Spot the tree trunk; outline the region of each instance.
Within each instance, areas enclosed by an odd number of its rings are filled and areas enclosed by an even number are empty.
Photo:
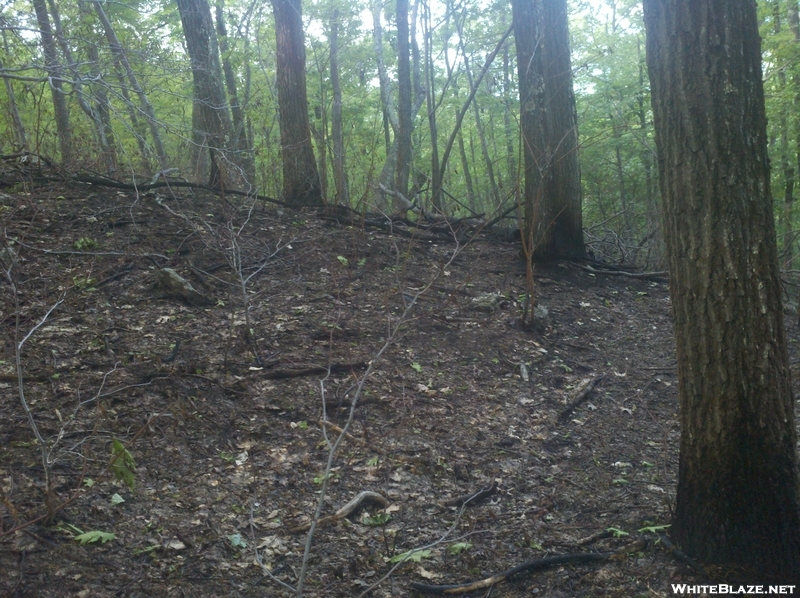
[[[645,0],[646,50],[651,85],[678,360],[681,435],[679,475],[672,535],[686,553],[703,561],[752,568],[752,579],[770,577],[783,584],[800,579],[800,515],[794,410],[781,305],[781,291],[769,173],[760,43],[754,0]]]
[[[544,125],[545,94],[544,89],[544,64],[541,26],[543,21],[541,0],[512,0],[512,5],[520,99],[520,125],[524,159],[524,202],[522,234],[525,253],[535,252],[539,255],[554,256],[556,252],[550,225],[555,214],[549,213],[549,203],[543,200],[544,177],[548,171]]]
[[[339,11],[334,9],[330,24],[330,72],[333,97],[332,112],[333,160],[333,172],[336,191],[336,202],[342,205],[349,206],[350,202],[349,191],[349,184],[347,176],[342,116],[342,95],[339,75],[338,52]]]
[[[793,190],[789,191],[787,182],[787,190],[785,198],[783,218],[784,222],[784,265],[789,269],[793,269],[795,258],[793,249],[795,241],[793,227]],[[792,182],[794,183],[796,173],[800,174],[800,118],[797,114],[797,110],[800,109],[800,76],[796,75],[792,78],[792,85],[795,93],[794,100],[794,110],[791,116],[793,121],[792,125],[795,135],[795,166],[792,170]],[[800,13],[797,0],[789,0],[787,18],[789,26],[796,44],[800,44]]]
[[[4,82],[9,101],[9,110],[12,118],[15,140],[18,148],[24,151],[29,151],[29,147],[25,128],[20,116],[12,83],[9,78],[4,78]],[[6,55],[10,54],[5,31],[2,31],[3,45]],[[2,61],[0,59],[0,69],[4,68]]]
[[[54,112],[62,164],[69,165],[72,148],[71,132],[68,107],[63,88],[62,67],[59,60],[56,44],[53,35],[45,0],[32,0],[36,14],[49,81],[54,107]]]
[[[253,159],[253,152],[248,139],[244,114],[238,95],[235,75],[230,61],[227,31],[224,18],[223,0],[218,0],[216,7],[216,26],[225,84],[230,102],[233,125],[232,140],[230,146],[238,153],[237,163],[241,164],[245,174],[244,178],[250,186],[255,182],[255,169]]]
[[[103,8],[100,1],[93,2],[95,10],[102,25],[114,59],[121,65],[134,91],[138,96],[140,104],[149,124],[154,147],[161,170],[167,169],[168,163],[166,154],[160,133],[154,111],[129,62],[126,54],[117,36],[114,29]],[[127,96],[126,86],[122,84],[123,94]],[[136,125],[132,117],[132,125]]]
[[[458,143],[463,173],[464,173],[468,203],[472,211],[477,210],[477,204],[468,160],[463,139],[462,129],[459,129],[458,134]]]
[[[280,117],[281,149],[283,168],[283,200],[295,206],[323,205],[320,180],[311,141],[305,74],[305,50],[301,6],[301,0],[272,0],[276,32],[277,60],[277,82]]]
[[[558,257],[579,257],[585,255],[582,224],[582,202],[580,172],[578,154],[577,117],[570,56],[567,4],[567,0],[547,0],[543,2],[545,70],[545,88],[546,144],[551,167],[547,177],[544,192],[544,200],[552,204],[552,208],[547,211],[553,216],[552,235]]]
[[[515,129],[512,125],[511,112],[512,100],[509,50],[508,46],[504,46],[503,53],[503,71],[504,129],[506,141],[506,150],[508,166],[508,174],[509,184],[515,189],[517,189],[517,171],[515,147],[515,140],[516,134]]]
[[[200,153],[208,149],[208,173],[204,169],[196,172],[196,180],[201,181],[207,178],[209,185],[213,187],[222,187],[231,184],[233,170],[227,163],[227,150],[232,132],[232,126],[223,84],[223,79],[214,29],[208,0],[177,0],[192,71],[193,85],[193,140]],[[205,160],[198,160],[197,165],[205,164]]]
[[[663,270],[663,236],[661,214],[653,187],[653,169],[654,153],[648,142],[648,124],[645,103],[645,93],[647,89],[645,85],[645,66],[641,46],[641,39],[637,37],[638,82],[637,101],[637,109],[639,125],[639,133],[642,141],[641,160],[645,176],[645,194],[647,210],[648,227],[647,231],[648,237],[648,264],[651,270]]]
[[[490,192],[496,206],[500,206],[500,196],[494,172],[494,164],[488,148],[485,132],[485,128],[480,116],[480,108],[474,95],[481,81],[474,81],[466,49],[462,42],[462,51],[464,62],[464,67],[470,87],[472,91],[472,107],[484,162],[490,186]]]
[[[395,183],[395,190],[404,197],[408,197],[408,181],[411,168],[412,154],[411,136],[413,127],[412,118],[412,87],[411,80],[408,14],[409,10],[408,0],[396,0],[396,10],[398,65],[398,122],[397,137],[398,141],[397,164]],[[401,211],[403,206],[395,202],[395,211]]]

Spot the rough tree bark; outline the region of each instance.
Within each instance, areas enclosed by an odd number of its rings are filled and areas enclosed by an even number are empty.
[[[280,117],[281,147],[283,170],[283,200],[297,206],[323,204],[321,185],[311,141],[305,74],[305,50],[301,6],[301,0],[272,0],[276,26],[277,66],[277,82]]]
[[[681,434],[679,474],[672,534],[685,552],[703,561],[750,568],[754,579],[773,577],[781,584],[800,578],[800,518],[794,410],[782,313],[776,237],[770,184],[759,34],[755,0],[645,0],[646,48],[651,87],[678,359]]]
[[[570,53],[567,4],[567,0],[546,0],[543,12],[545,38],[545,71],[546,139],[548,155],[551,165],[544,192],[546,201],[552,204],[551,213],[554,219],[552,224],[555,255],[559,257],[582,257],[585,253],[582,224],[582,198],[578,150],[577,116]]]
[[[579,257],[585,254],[582,225],[580,174],[577,151],[577,121],[570,60],[568,20],[566,0],[512,0],[513,15],[520,87],[521,124],[525,161],[525,219],[523,229],[524,239],[531,240],[534,261],[546,261],[566,257]]]
[[[544,110],[545,106],[543,37],[541,30],[543,20],[541,0],[512,0],[513,20],[517,61],[520,102],[520,123],[523,158],[524,191],[522,197],[524,206],[522,230],[523,246],[527,251],[540,249],[550,252],[555,245],[552,239],[552,229],[549,225],[555,215],[549,212],[549,203],[543,200],[544,180],[548,169],[544,123]]]

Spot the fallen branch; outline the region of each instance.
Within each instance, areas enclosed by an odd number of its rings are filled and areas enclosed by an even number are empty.
[[[497,492],[498,486],[497,482],[494,482],[491,486],[474,493],[457,497],[441,502],[442,506],[451,507],[460,507],[467,504],[474,506]]]
[[[573,399],[561,413],[558,418],[559,423],[565,423],[574,410],[586,400],[591,392],[593,391],[597,383],[601,381],[604,377],[604,375],[600,375],[592,379],[586,379],[580,387],[576,391]]]
[[[631,278],[648,280],[656,282],[668,282],[668,271],[640,272],[641,273],[629,272],[618,270],[611,271],[607,270],[601,270],[580,264],[575,264],[581,269],[594,274],[600,274],[610,276],[623,276]]]
[[[358,362],[350,364],[333,364],[329,367],[316,366],[299,369],[287,369],[267,372],[263,374],[266,379],[284,379],[332,373],[349,373],[354,370],[360,370],[366,368],[367,364],[363,362]]]
[[[376,504],[385,509],[389,504],[388,500],[380,494],[372,491],[363,491],[338,510],[333,515],[321,518],[317,521],[317,525],[323,525],[331,523],[349,516],[366,504]],[[307,531],[311,528],[312,522],[310,521],[301,525],[288,529],[292,533],[298,533]]]
[[[522,573],[538,570],[561,564],[599,562],[622,558],[628,553],[641,550],[645,544],[643,540],[639,540],[616,551],[604,553],[582,553],[552,556],[525,562],[499,574],[477,581],[465,584],[445,585],[432,585],[415,582],[411,582],[411,587],[422,593],[445,595],[461,594],[491,587]]]

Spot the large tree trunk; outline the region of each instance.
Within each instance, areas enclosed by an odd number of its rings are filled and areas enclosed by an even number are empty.
[[[545,62],[546,143],[551,164],[544,191],[546,201],[552,203],[552,237],[555,244],[555,252],[558,257],[579,257],[585,255],[582,222],[582,201],[578,149],[577,117],[570,54],[567,5],[567,0],[545,0],[544,4]]]
[[[32,0],[36,14],[49,81],[53,103],[58,140],[62,163],[68,165],[73,151],[69,118],[69,112],[63,87],[62,67],[59,60],[56,44],[53,35],[45,0]]]
[[[512,0],[513,20],[517,61],[520,102],[520,124],[524,161],[523,224],[522,228],[523,248],[526,254],[532,254],[534,250],[540,254],[555,255],[555,244],[552,238],[553,229],[550,225],[555,215],[549,212],[550,203],[544,200],[544,180],[549,168],[544,127],[544,110],[545,106],[543,40],[541,28],[543,21],[542,0]]]
[[[222,72],[210,8],[207,0],[176,0],[179,10],[190,60],[193,80],[193,140],[196,148],[201,152],[208,150],[208,172],[203,168],[196,168],[196,177],[199,182],[207,179],[212,188],[231,184],[232,169],[226,164],[228,143],[232,134],[232,126],[223,84]],[[195,163],[199,167],[207,163],[199,158]]]
[[[678,359],[681,436],[679,475],[672,534],[685,552],[704,561],[754,568],[752,578],[773,577],[782,584],[800,578],[800,518],[794,410],[781,305],[781,292],[769,173],[760,45],[755,1],[751,0],[644,0],[644,14],[647,31],[647,60],[651,84]]]
[[[281,147],[283,167],[283,200],[295,206],[323,204],[321,185],[311,141],[305,74],[305,50],[301,6],[301,0],[272,0],[276,29],[277,61],[277,82],[280,117]]]

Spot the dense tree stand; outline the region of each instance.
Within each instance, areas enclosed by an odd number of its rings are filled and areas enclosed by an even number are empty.
[[[647,57],[651,83],[678,358],[681,436],[679,476],[672,536],[685,552],[705,562],[737,566],[750,570],[754,579],[786,582],[800,577],[800,521],[794,404],[790,387],[768,161],[760,46],[755,2],[748,0],[707,0],[689,3],[678,0],[646,0]]]

